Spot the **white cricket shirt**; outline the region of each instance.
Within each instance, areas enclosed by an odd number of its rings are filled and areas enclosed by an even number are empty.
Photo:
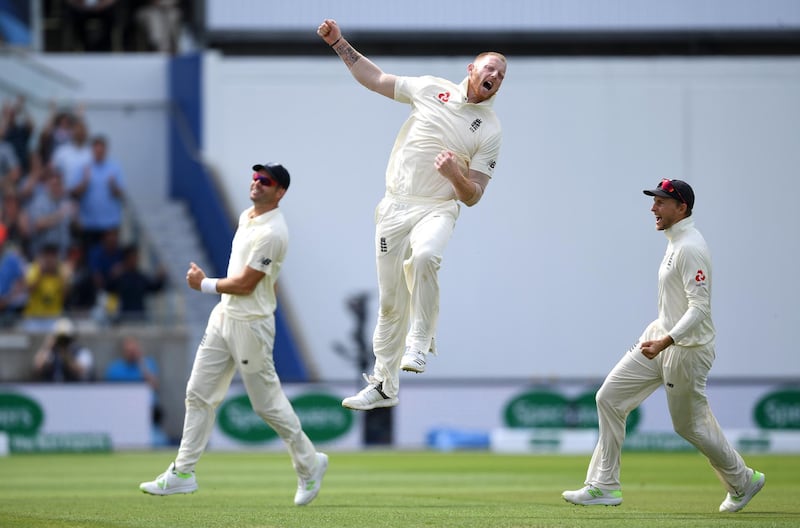
[[[711,315],[711,255],[705,240],[701,234],[694,226],[693,218],[689,217],[678,222],[664,231],[668,241],[666,253],[659,269],[658,278],[658,305],[659,321],[677,345],[686,347],[704,345],[714,340],[715,331]]]
[[[271,316],[277,307],[275,284],[288,247],[288,227],[282,214],[278,208],[272,210],[251,219],[249,215],[252,207],[240,214],[238,227],[233,239],[228,267],[227,276],[238,275],[247,266],[266,273],[250,295],[238,295],[222,294],[221,302],[224,313],[233,318],[245,320]]]
[[[458,84],[432,76],[417,77],[397,77],[394,99],[412,106],[411,114],[402,126],[395,141],[389,160],[386,173],[386,188],[388,193],[403,196],[429,198],[445,200],[457,198],[451,183],[440,175],[434,166],[434,159],[444,149],[452,151],[472,169],[492,176],[500,148],[502,136],[500,123],[492,107],[494,96],[485,101],[475,104],[466,102],[468,77]]]

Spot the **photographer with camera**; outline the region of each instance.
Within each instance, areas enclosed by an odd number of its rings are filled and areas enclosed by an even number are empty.
[[[41,347],[34,356],[34,376],[36,380],[58,382],[85,382],[94,380],[94,359],[91,350],[76,342],[76,332],[74,324],[68,318],[61,318],[56,321],[52,332],[44,341]]]

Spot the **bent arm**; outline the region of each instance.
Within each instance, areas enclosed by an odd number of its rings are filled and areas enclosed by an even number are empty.
[[[489,181],[490,177],[486,174],[482,172],[468,168],[463,161],[459,161],[456,155],[452,151],[444,150],[437,155],[434,161],[434,165],[440,174],[450,182],[458,199],[466,205],[470,207],[478,203],[482,196]]]
[[[222,293],[234,295],[249,295],[254,291],[259,281],[264,277],[265,273],[254,269],[246,265],[238,275],[226,277],[218,280],[216,289],[218,293]]]
[[[190,287],[199,291],[207,291],[201,289],[203,280],[216,281],[215,286],[216,293],[221,293],[233,295],[250,295],[255,289],[260,280],[264,277],[265,273],[252,268],[246,265],[239,274],[231,276],[215,279],[211,279],[207,278],[205,272],[193,262],[190,262],[190,268],[187,272],[187,282]],[[209,289],[207,293],[213,293]]]

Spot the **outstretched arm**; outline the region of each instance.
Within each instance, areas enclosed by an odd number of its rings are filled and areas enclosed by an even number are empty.
[[[367,88],[394,100],[394,92],[397,76],[385,73],[376,65],[357,51],[343,36],[337,23],[331,19],[325,19],[317,29],[317,34],[331,47],[343,61],[357,81]]]

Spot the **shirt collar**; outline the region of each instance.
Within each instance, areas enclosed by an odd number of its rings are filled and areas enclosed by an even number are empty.
[[[249,222],[261,224],[269,221],[279,214],[279,208],[276,208],[261,214],[255,217],[250,218],[250,214],[253,210],[252,206],[247,212]]]
[[[694,227],[693,217],[687,217],[672,225],[672,226],[665,230],[665,234],[669,241],[673,241],[673,240]]]

